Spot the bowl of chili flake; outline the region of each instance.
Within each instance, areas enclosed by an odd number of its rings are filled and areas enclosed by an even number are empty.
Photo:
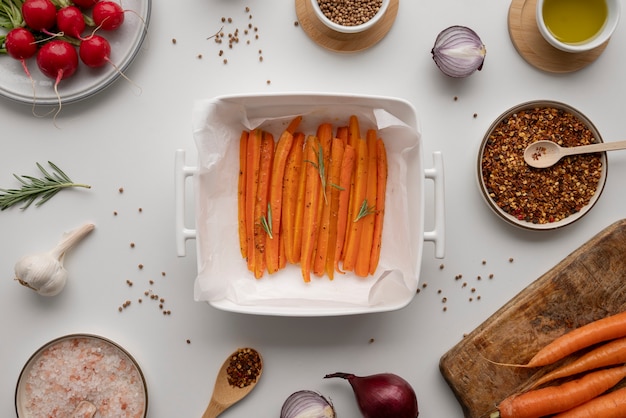
[[[477,171],[480,189],[487,204],[500,218],[512,225],[531,230],[552,230],[571,224],[584,216],[597,203],[606,182],[607,172],[606,152],[565,157],[552,167],[539,169],[528,166],[522,158],[527,145],[539,140],[550,140],[564,147],[571,147],[603,142],[600,133],[591,121],[578,110],[566,104],[554,101],[541,100],[526,102],[511,108],[498,117],[487,130],[479,149]]]

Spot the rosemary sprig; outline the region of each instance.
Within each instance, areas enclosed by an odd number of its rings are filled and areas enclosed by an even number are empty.
[[[367,199],[364,199],[358,213],[357,214],[353,222],[356,222],[365,217],[376,212],[375,208],[376,206],[375,205],[369,206],[368,205]]]
[[[92,188],[88,184],[75,183],[56,165],[49,161],[47,162],[54,171],[51,174],[38,163],[35,163],[44,176],[43,178],[38,178],[26,175],[20,176],[12,174],[22,185],[20,189],[4,189],[0,188],[0,210],[4,210],[19,203],[24,203],[21,209],[26,209],[37,199],[39,199],[35,206],[39,206],[46,202],[61,190],[65,188],[75,187]]]
[[[271,240],[272,238],[273,240],[272,221],[272,213],[270,204],[268,203],[267,213],[265,217],[261,215],[260,222],[260,223],[262,227],[265,231]]]

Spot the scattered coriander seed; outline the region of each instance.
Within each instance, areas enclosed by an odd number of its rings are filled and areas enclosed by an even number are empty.
[[[163,309],[163,304],[159,304],[159,308],[162,309]]]
[[[161,274],[163,277],[167,275],[166,274],[163,270],[161,273]]]
[[[142,303],[142,298],[138,298],[138,303]]]
[[[138,212],[142,212],[143,210],[140,206],[138,209]]]
[[[467,286],[467,282],[464,282],[462,285],[463,288]]]
[[[116,216],[118,215],[118,212],[117,211],[113,211],[113,215]]]
[[[165,302],[165,299],[164,298],[160,298],[160,302],[163,303]]]
[[[438,289],[437,293],[440,294],[442,293],[442,290],[440,289]]]
[[[494,275],[492,272],[490,275],[489,273],[489,279],[493,279]]]
[[[469,302],[472,302],[473,300],[473,299],[471,296],[469,299]]]
[[[480,300],[481,298],[481,297],[479,294],[477,297],[477,300]]]
[[[198,54],[197,57],[198,59],[202,59],[203,55],[202,57],[202,54]]]
[[[426,288],[428,284],[427,283],[423,283],[422,286],[424,288]]]
[[[298,21],[294,21],[294,26],[297,27],[299,26],[299,22]]]
[[[458,101],[458,96],[454,96],[453,100],[454,98],[454,101]]]
[[[124,192],[124,188],[123,187],[119,187],[118,191],[120,192],[118,193],[123,193]]]
[[[471,292],[474,293],[476,292],[476,288],[471,288]]]
[[[151,278],[151,280],[149,280],[149,284],[152,285],[154,284],[154,282]]]
[[[245,12],[247,13],[251,10],[250,9],[247,5],[245,8]]]
[[[473,116],[473,118],[477,118],[478,114],[476,113],[474,113]]]
[[[226,60],[225,58],[223,61],[224,64],[227,64],[228,62],[227,58]]]
[[[486,263],[486,260],[483,259],[482,262],[483,265],[486,265],[487,261]]]
[[[511,263],[515,260],[512,258],[513,257],[509,258],[509,262]]]
[[[445,298],[442,298],[442,303],[446,303],[447,301],[447,297],[443,297]]]
[[[447,308],[445,305],[443,308],[444,313],[446,310],[447,312]]]
[[[190,344],[191,342],[190,338],[189,340],[188,338],[186,341],[187,344]]]
[[[267,85],[271,84],[271,80],[268,79],[266,82],[266,84],[269,84]]]
[[[144,294],[146,296],[147,296],[151,293],[149,291],[145,291]]]
[[[228,23],[232,23],[232,18],[228,17],[230,18],[227,19]]]
[[[421,291],[421,289],[419,288],[416,289],[416,294],[419,294]]]
[[[263,61],[263,57],[261,55],[259,58],[260,63],[261,62]]]
[[[482,278],[479,274],[477,277],[477,280],[481,280]]]
[[[144,267],[144,265],[140,263],[139,265],[138,263],[138,267],[139,269],[143,269]]]
[[[370,338],[369,341],[370,345],[371,344],[376,340],[374,338]]]
[[[224,17],[222,17],[221,20],[223,23],[226,22],[226,18]]]
[[[440,270],[444,269],[444,264],[440,264],[439,268]]]
[[[135,247],[135,243],[133,242],[131,242],[130,245],[131,248],[134,248]]]
[[[119,308],[118,306],[118,311],[121,312],[122,312],[123,308],[120,306]]]

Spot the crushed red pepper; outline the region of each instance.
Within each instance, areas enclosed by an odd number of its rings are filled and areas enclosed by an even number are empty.
[[[551,107],[539,107],[520,111],[506,118],[495,127],[487,139],[481,159],[483,181],[489,196],[497,206],[519,220],[539,224],[545,224],[559,221],[579,211],[590,202],[598,187],[603,168],[600,153],[566,157],[552,167],[541,169],[531,168],[524,162],[523,155],[525,148],[531,143],[538,140],[547,139],[566,147],[592,144],[597,141],[590,129],[578,118],[569,112]]]
[[[240,348],[231,356],[229,364],[227,368],[227,377],[228,383],[232,386],[241,388],[246,387],[255,382],[262,370],[262,362],[260,356],[257,351],[249,348]]]

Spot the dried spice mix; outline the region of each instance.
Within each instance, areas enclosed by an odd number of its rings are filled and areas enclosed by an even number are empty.
[[[551,140],[564,147],[586,145],[597,142],[589,128],[576,116],[564,110],[551,107],[539,107],[534,109],[521,110],[502,120],[493,130],[487,139],[482,156],[481,165],[483,182],[491,199],[504,211],[520,220],[540,224],[545,224],[559,221],[579,211],[588,204],[595,193],[602,175],[602,165],[601,154],[591,154],[566,157],[550,168],[539,169],[528,166],[524,161],[523,154],[526,147],[537,140]]]
[[[260,374],[262,369],[262,361],[257,351],[249,348],[240,348],[231,356],[227,372],[228,383],[232,386],[242,388],[254,383]]]

